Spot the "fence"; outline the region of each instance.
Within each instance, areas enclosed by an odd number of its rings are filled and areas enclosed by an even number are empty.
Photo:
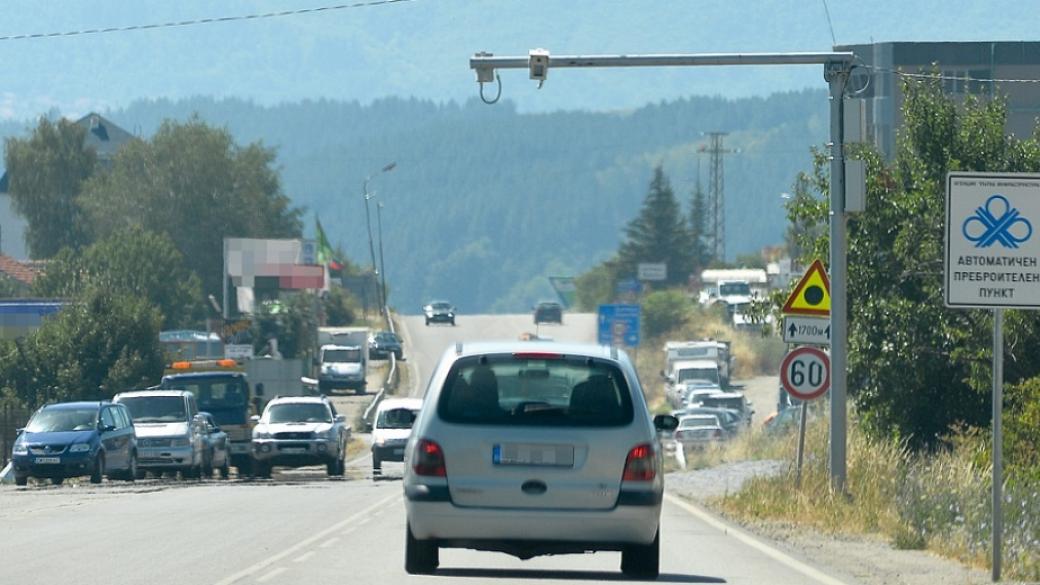
[[[28,409],[22,408],[9,403],[3,403],[0,407],[0,467],[5,466],[10,457],[16,435],[16,430],[25,426],[31,413]]]

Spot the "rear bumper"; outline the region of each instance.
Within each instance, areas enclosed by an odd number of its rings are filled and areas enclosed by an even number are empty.
[[[381,446],[373,445],[371,449],[374,458],[382,461],[403,462],[404,460],[405,442],[398,445],[390,444]]]
[[[638,505],[620,505],[608,510],[559,510],[463,508],[444,501],[420,501],[409,495],[406,504],[408,521],[415,538],[435,540],[442,546],[509,552],[519,548],[531,551],[531,555],[555,552],[581,552],[585,550],[615,550],[623,544],[648,544],[653,541],[658,529],[661,509],[660,495],[656,493],[656,503],[648,501]]]

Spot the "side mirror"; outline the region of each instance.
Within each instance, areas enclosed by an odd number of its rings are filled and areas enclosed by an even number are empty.
[[[659,431],[673,431],[678,427],[679,421],[676,417],[671,415],[662,414],[660,415],[656,415],[653,420],[655,429]]]
[[[373,430],[373,423],[371,422],[366,421],[364,425],[365,432],[371,433]]]
[[[110,425],[100,424],[99,427],[99,431],[104,432],[110,432],[116,430],[116,426],[114,425]]]
[[[339,414],[338,413],[335,417],[335,421],[339,423],[342,423],[346,421],[346,419],[345,415]]]
[[[16,436],[21,435],[25,430],[24,426],[23,428],[17,428],[15,431]]]
[[[253,423],[259,423],[260,420],[260,416],[256,415],[252,415],[249,420]]]

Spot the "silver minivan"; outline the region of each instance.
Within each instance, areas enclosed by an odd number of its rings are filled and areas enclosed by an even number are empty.
[[[407,513],[406,570],[410,573],[431,573],[439,564],[439,548],[461,548],[504,552],[525,560],[540,555],[610,550],[622,552],[621,571],[632,576],[655,577],[659,570],[659,525],[663,488],[661,457],[656,430],[673,430],[678,420],[665,414],[651,419],[635,369],[625,353],[603,346],[515,342],[510,343],[459,345],[445,353],[432,377],[406,450],[404,486]]]

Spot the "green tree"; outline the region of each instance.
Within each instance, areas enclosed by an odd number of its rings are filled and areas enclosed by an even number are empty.
[[[227,130],[214,128],[195,118],[183,123],[166,121],[151,140],[128,144],[115,156],[112,171],[96,175],[84,187],[82,203],[98,233],[104,236],[131,226],[141,226],[150,231],[167,234],[185,258],[189,268],[200,276],[204,293],[217,294],[221,292],[223,237],[291,238],[301,236],[301,210],[291,206],[289,198],[283,193],[276,169],[274,151],[256,143],[244,147],[237,145]]]
[[[105,238],[77,252],[67,248],[63,250],[50,262],[44,275],[33,283],[34,293],[39,296],[73,298],[90,288],[104,289],[144,299],[158,308],[163,317],[163,328],[170,328],[190,324],[199,316],[203,298],[198,277],[187,268],[185,259],[167,234],[149,232],[137,225],[115,231]]]
[[[26,296],[30,289],[30,287],[22,282],[6,276],[0,276],[0,299],[7,298],[16,298]]]
[[[916,445],[935,444],[956,424],[982,426],[988,423],[990,314],[982,311],[951,310],[944,307],[942,282],[945,178],[948,170],[1001,171],[1037,171],[1040,167],[1040,147],[1035,139],[1021,140],[1003,135],[1007,109],[1002,99],[983,101],[970,97],[960,106],[944,94],[938,81],[907,81],[904,85],[904,123],[895,160],[889,165],[874,150],[852,149],[854,155],[866,160],[868,170],[868,204],[866,212],[850,218],[848,274],[850,306],[849,388],[869,425],[877,432],[904,437]],[[825,256],[828,244],[825,233],[827,206],[823,196],[829,185],[825,158],[816,151],[813,174],[802,176],[795,188],[805,188],[787,207],[793,224],[809,228],[796,239],[804,261]],[[1040,341],[1040,319],[1032,312],[1009,312],[1006,339],[1009,348],[1035,347]],[[1005,369],[1007,380],[1012,383],[1040,374],[1040,357],[1029,351],[1009,351]]]
[[[323,298],[323,308],[325,316],[325,321],[328,326],[349,326],[355,321],[359,312],[357,300],[345,289],[339,286],[333,286]]]
[[[26,338],[0,344],[0,379],[26,405],[34,407],[49,401],[109,399],[118,391],[157,383],[163,371],[163,356],[158,337],[161,320],[158,311],[144,300],[103,290],[95,289],[84,293],[81,298],[47,320],[37,331]]]
[[[34,258],[49,258],[65,247],[77,248],[88,241],[88,228],[78,201],[84,182],[93,174],[97,161],[96,152],[84,146],[85,129],[67,120],[53,122],[42,118],[28,138],[8,138],[5,144],[6,150],[5,163],[9,179],[9,190],[14,208],[27,222],[25,237],[30,255]]]
[[[300,292],[282,296],[280,300],[261,303],[253,315],[253,329],[254,349],[258,354],[264,353],[271,339],[277,339],[278,350],[284,358],[305,358],[308,354],[313,355],[317,341],[318,322],[316,312],[316,299],[313,294]]]
[[[689,319],[692,303],[681,290],[671,289],[655,291],[645,296],[642,301],[642,317],[644,333],[649,337],[653,338],[683,326]]]
[[[639,215],[628,224],[625,230],[626,238],[618,251],[620,274],[634,276],[639,262],[664,262],[667,267],[666,285],[685,284],[694,267],[691,238],[677,199],[660,165],[654,171],[649,190]]]
[[[708,246],[708,234],[707,230],[708,214],[706,197],[699,180],[692,195],[689,219],[689,232],[691,243],[691,252],[693,260],[693,271],[699,275],[711,262],[712,252]]]
[[[612,302],[615,297],[615,293],[617,281],[617,259],[611,259],[595,266],[575,279],[577,309],[587,312],[596,311],[599,305]]]

